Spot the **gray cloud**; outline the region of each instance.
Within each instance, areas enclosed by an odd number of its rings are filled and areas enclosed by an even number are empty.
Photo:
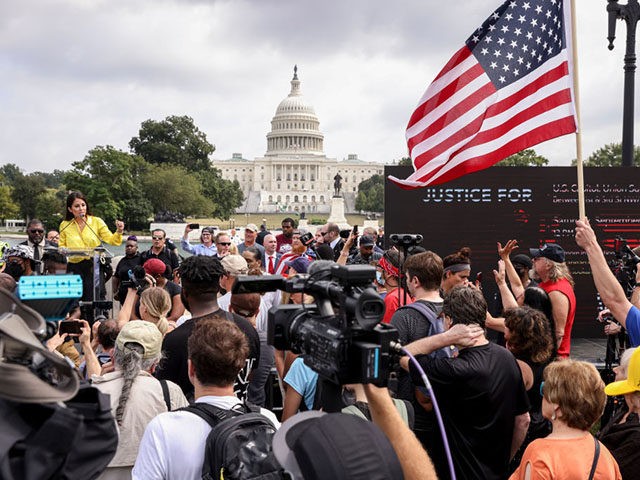
[[[1,85],[0,162],[15,162],[28,171],[68,167],[96,145],[111,144],[124,150],[143,120],[175,114],[189,114],[217,147],[216,158],[229,158],[234,151],[250,158],[264,154],[269,123],[279,101],[288,94],[293,64],[298,63],[303,92],[319,114],[328,156],[342,158],[353,152],[368,160],[386,161],[407,155],[403,129],[423,90],[470,33],[498,4],[493,0],[461,0],[443,7],[434,1],[328,0],[321,2],[306,0],[139,0],[56,1],[8,0],[0,4],[0,79]],[[620,21],[616,51],[606,51],[606,14],[603,5],[589,3],[581,6],[578,17],[584,154],[620,137],[622,110],[622,63],[624,27]],[[575,156],[572,136],[543,144],[538,149],[558,164],[566,164]]]

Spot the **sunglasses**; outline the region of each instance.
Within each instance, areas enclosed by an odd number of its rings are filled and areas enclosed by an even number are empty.
[[[165,237],[157,236],[152,236],[152,240],[163,240],[164,238]]]
[[[30,232],[28,233],[40,233],[40,234],[44,233],[44,230],[40,229],[32,229],[28,231]]]
[[[219,242],[216,244],[220,245],[225,246],[230,246],[231,244],[231,242]]]

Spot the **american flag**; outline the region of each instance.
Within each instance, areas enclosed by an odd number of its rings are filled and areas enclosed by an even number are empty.
[[[466,40],[465,44],[450,60],[427,89],[407,126],[406,137],[415,172],[405,180],[390,176],[390,180],[407,189],[439,184],[488,167],[513,154],[544,141],[576,131],[577,123],[573,100],[572,71],[569,43],[571,39],[570,0],[507,0]]]

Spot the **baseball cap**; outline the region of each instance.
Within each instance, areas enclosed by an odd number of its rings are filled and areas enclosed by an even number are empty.
[[[222,258],[221,262],[224,269],[227,274],[232,276],[245,275],[248,273],[248,266],[246,260],[240,255],[236,255],[232,254],[226,256]]]
[[[155,358],[160,354],[163,337],[158,328],[155,324],[142,320],[133,320],[126,323],[120,331],[116,339],[116,344],[119,349],[125,349],[128,343],[136,343],[143,347],[143,359]]]
[[[153,276],[156,275],[162,275],[165,273],[167,266],[162,260],[156,258],[152,258],[144,262],[143,267],[146,273]]]
[[[376,425],[357,416],[341,413],[326,413],[318,411],[307,411],[295,415],[283,423],[274,436],[273,443],[273,451],[282,468],[291,474],[294,479],[315,480],[326,479],[339,480],[356,478],[389,479],[403,478],[401,465],[390,442]]]
[[[640,391],[640,348],[636,348],[630,358],[627,373],[627,378],[624,380],[613,382],[605,386],[605,393],[610,396],[615,396],[628,394]]]
[[[565,254],[564,250],[560,245],[554,244],[546,244],[539,249],[530,248],[530,253],[533,258],[543,257],[558,263],[565,263]]]
[[[360,239],[359,245],[362,246],[373,246],[375,242],[374,241],[372,236],[367,235],[363,235]]]
[[[245,230],[250,230],[254,232],[258,232],[258,228],[255,224],[251,223],[246,225]]]
[[[532,261],[530,257],[524,254],[518,254],[513,256],[512,255],[511,260],[512,264],[516,264],[521,265],[527,268],[527,269],[531,269],[533,265]]]
[[[286,266],[294,269],[298,273],[307,273],[309,265],[312,262],[306,257],[299,257],[286,263]]]

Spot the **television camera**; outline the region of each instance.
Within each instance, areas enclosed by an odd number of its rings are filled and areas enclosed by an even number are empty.
[[[251,276],[239,276],[232,289],[232,293],[248,293],[281,290],[291,293],[304,293],[314,297],[315,304],[288,305],[274,306],[268,312],[268,343],[280,350],[287,350],[304,355],[304,362],[323,377],[336,384],[371,383],[385,387],[390,373],[397,362],[396,350],[398,338],[397,329],[380,323],[384,313],[384,302],[371,285],[375,277],[375,268],[368,265],[354,265],[342,266],[330,261],[314,261],[310,267],[308,274],[285,279],[277,275]]]
[[[636,282],[636,274],[638,263],[640,263],[640,258],[628,245],[626,240],[619,236],[615,238],[614,250],[615,258],[610,261],[609,265],[616,278],[625,291],[625,293],[629,298]]]

